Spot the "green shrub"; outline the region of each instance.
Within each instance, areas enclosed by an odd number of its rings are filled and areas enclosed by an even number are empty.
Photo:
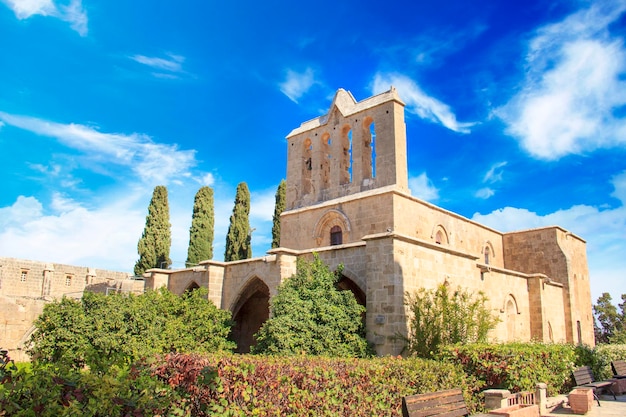
[[[434,358],[443,346],[459,343],[467,343],[486,342],[488,333],[499,322],[486,305],[487,299],[482,291],[475,295],[459,287],[451,292],[446,284],[442,284],[435,289],[427,290],[423,288],[412,294],[406,294],[405,303],[411,312],[408,337],[402,337],[406,342],[409,353],[425,358]]]
[[[173,387],[192,407],[191,413],[195,416],[219,415],[224,416],[274,415],[289,416],[401,416],[401,397],[408,395],[458,387],[462,387],[472,411],[478,410],[476,388],[457,365],[416,358],[404,359],[396,358],[348,359],[302,356],[285,357],[252,355],[207,356],[171,354],[153,368],[154,374]]]
[[[537,383],[542,382],[548,384],[548,394],[553,395],[570,391],[572,384],[572,375],[577,357],[574,346],[566,344],[524,343],[509,343],[507,344],[476,344],[449,346],[442,350],[441,358],[461,365],[468,377],[476,378],[476,382],[481,390],[493,388],[508,389],[515,392],[522,391],[534,391]]]
[[[596,380],[603,380],[611,378],[613,374],[611,366],[611,361],[618,360],[626,360],[626,345],[612,344],[600,344],[592,348],[584,345],[578,346],[576,348],[577,359],[575,364],[578,366],[589,366],[591,367]]]
[[[64,366],[35,366],[32,372],[21,370],[17,371],[10,382],[6,382],[0,390],[0,416],[31,417],[83,416],[88,417],[123,416],[145,417],[158,415],[165,416],[187,416],[191,415],[180,405],[185,405],[173,390],[151,375],[148,368],[124,368],[112,367],[104,373],[98,375]]]
[[[227,340],[231,325],[230,312],[218,309],[207,298],[207,289],[200,289],[178,296],[164,289],[136,296],[132,295],[109,295],[85,293],[81,300],[64,299],[46,305],[42,314],[35,322],[36,329],[31,338],[32,347],[29,352],[35,360],[44,363],[62,364],[78,369],[88,366],[92,372],[104,372],[111,366],[127,366],[143,357],[151,356],[157,353],[178,352],[212,352],[232,349],[234,344]]]
[[[366,357],[372,353],[365,337],[365,331],[362,318],[365,308],[358,304],[352,292],[339,290],[335,287],[342,269],[333,272],[315,255],[312,263],[299,258],[296,274],[289,278],[279,286],[277,294],[271,301],[271,316],[263,325],[255,337],[258,343],[253,348],[254,353],[281,355],[307,354],[346,357]]]

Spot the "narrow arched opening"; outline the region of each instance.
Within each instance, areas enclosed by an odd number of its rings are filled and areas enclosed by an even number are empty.
[[[254,336],[269,317],[269,288],[263,281],[254,276],[248,283],[241,292],[232,310],[235,324],[232,329],[231,334],[231,339],[237,344],[236,353],[249,353],[251,346],[257,344]]]
[[[196,290],[200,288],[198,284],[194,281],[193,281],[186,287],[185,292],[186,293],[188,293]]]
[[[349,278],[343,275],[342,274],[340,278],[336,285],[337,289],[342,290],[346,290],[351,291],[355,298],[358,304],[362,305],[364,308],[366,305],[366,295],[364,291],[353,281]],[[365,326],[366,320],[366,312],[364,312],[361,317],[362,318],[363,326]]]

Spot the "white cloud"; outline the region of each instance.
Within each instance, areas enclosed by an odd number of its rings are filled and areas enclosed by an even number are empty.
[[[55,14],[57,11],[56,7],[51,0],[3,0],[4,3],[13,10],[18,19],[26,19],[33,15],[39,14],[40,15],[46,16]]]
[[[613,178],[612,183],[616,190],[612,195],[620,199],[622,204],[618,207],[602,209],[586,205],[577,205],[566,209],[543,215],[538,214],[523,208],[505,207],[484,215],[476,213],[472,216],[473,220],[504,232],[556,225],[563,227],[587,241],[587,247],[592,293],[594,300],[603,292],[610,292],[618,296],[626,292],[626,259],[624,255],[626,248],[626,170]]]
[[[492,166],[485,175],[483,179],[483,183],[494,183],[502,181],[503,171],[500,169],[507,165],[507,161],[502,161],[504,162],[499,162],[493,165]]]
[[[52,0],[2,0],[7,6],[13,10],[17,18],[21,20],[26,19],[34,15],[38,15],[55,17],[70,23],[71,28],[77,32],[82,36],[86,36],[88,31],[88,20],[86,12],[82,5],[82,0],[71,0],[69,4],[57,6]]]
[[[213,174],[211,173],[206,173],[201,177],[199,181],[201,185],[206,186],[211,186],[215,183],[215,179]]]
[[[372,93],[378,94],[388,90],[392,85],[395,86],[400,96],[405,102],[407,111],[431,122],[440,124],[449,129],[456,132],[465,134],[470,133],[470,127],[476,123],[465,123],[457,121],[456,116],[448,105],[426,94],[416,82],[405,75],[394,73],[385,74],[381,73],[377,73],[374,78],[372,85]]]
[[[12,115],[0,111],[0,119],[9,125],[23,129],[39,135],[56,138],[65,146],[81,151],[89,158],[92,163],[105,165],[114,164],[128,167],[141,179],[145,182],[153,184],[160,183],[167,183],[177,177],[186,176],[190,168],[196,164],[195,151],[191,150],[179,150],[177,145],[161,144],[154,143],[149,136],[135,133],[129,135],[114,133],[102,133],[90,127],[78,124],[63,124],[26,116]]]
[[[0,229],[4,229],[5,227],[18,226],[24,224],[29,219],[33,217],[38,217],[41,215],[43,208],[40,202],[33,197],[19,196],[16,201],[12,206],[0,208]]]
[[[431,202],[436,201],[439,197],[439,191],[434,185],[424,172],[418,176],[409,178],[409,187],[413,196]]]
[[[503,107],[494,112],[508,124],[507,132],[518,139],[524,149],[536,158],[554,160],[569,154],[583,154],[597,149],[626,145],[626,117],[614,115],[614,110],[626,105],[626,51],[622,38],[611,38],[608,28],[626,9],[626,1],[597,1],[587,9],[579,11],[560,22],[541,28],[530,43],[526,58],[527,75],[518,93]]]
[[[285,95],[294,102],[297,103],[299,98],[309,91],[310,88],[316,83],[313,70],[311,68],[307,68],[303,73],[298,73],[290,69],[287,70],[286,80],[279,84],[280,90]]]
[[[58,197],[53,205],[61,211],[57,214],[44,214],[41,203],[33,197],[20,196],[12,206],[0,208],[1,218],[5,220],[6,225],[0,229],[0,252],[3,256],[63,263],[124,271],[131,271],[137,257],[136,245],[141,234],[146,214],[132,205],[135,201],[125,196],[97,210],[89,210],[68,199]]]
[[[178,73],[183,72],[182,64],[185,60],[185,57],[179,55],[171,54],[167,54],[169,58],[150,57],[142,55],[134,55],[130,57],[133,60],[144,65],[146,65],[154,69],[171,72]],[[170,74],[159,74],[164,77],[173,76]]]
[[[491,197],[495,194],[495,192],[492,188],[488,187],[484,187],[475,192],[475,197],[483,199],[487,199]]]

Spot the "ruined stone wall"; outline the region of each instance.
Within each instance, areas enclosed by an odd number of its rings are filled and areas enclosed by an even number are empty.
[[[592,311],[588,267],[587,263],[585,242],[576,236],[557,226],[503,234],[503,239],[505,251],[505,267],[532,274],[537,273],[545,274],[549,281],[553,281],[562,285],[561,295],[563,314],[565,321],[565,336],[567,341],[573,343],[583,342],[590,345],[594,344]],[[546,310],[545,314],[561,314],[556,310]]]
[[[104,270],[78,266],[10,258],[0,258],[0,295],[19,297],[44,297],[59,298],[64,295],[79,298],[87,286],[110,283],[113,287],[116,281],[128,279],[129,273]]]
[[[393,215],[394,221],[393,228],[394,232],[409,236],[475,257],[478,263],[488,263],[493,266],[504,268],[503,246],[501,233],[456,214],[405,194],[395,192],[393,200]]]
[[[388,189],[365,192],[349,198],[341,198],[307,208],[288,211],[281,214],[281,247],[299,250],[330,246],[330,233],[333,226],[340,226],[343,234],[343,244],[358,242],[367,234],[380,233],[393,226],[392,195]]]
[[[21,362],[30,360],[26,352],[28,338],[33,329],[33,323],[38,316],[42,313],[46,301],[39,299],[35,299],[23,297],[10,297],[0,296],[0,347],[9,351],[9,356],[17,362]]]
[[[350,93],[343,90],[338,91],[332,103],[328,114],[304,123],[287,136],[288,148],[286,195],[286,208],[289,210],[310,205],[363,191],[392,185],[403,190],[408,190],[408,175],[406,157],[406,137],[404,119],[404,106],[394,89],[357,103]]]

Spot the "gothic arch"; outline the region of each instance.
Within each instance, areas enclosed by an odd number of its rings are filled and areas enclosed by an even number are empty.
[[[483,259],[485,264],[490,264],[490,260],[495,258],[495,252],[492,243],[488,240],[487,240],[482,245],[480,253],[483,255],[484,259]]]
[[[517,337],[516,331],[517,325],[517,315],[520,315],[517,303],[515,298],[512,294],[508,294],[505,298],[501,312],[505,314],[504,320],[506,325],[507,335],[507,341],[514,341]]]
[[[185,290],[185,292],[190,292],[198,289],[201,287],[195,281],[191,281],[187,286]]]
[[[230,309],[232,313],[235,324],[232,329],[231,337],[237,344],[236,352],[241,353],[248,353],[250,349],[256,342],[254,335],[269,317],[269,301],[270,297],[269,288],[259,277],[253,275],[242,288],[238,296]]]
[[[361,162],[362,179],[371,179],[375,177],[375,142],[374,119],[370,116],[366,116],[362,123],[362,139]]]
[[[450,243],[448,233],[445,228],[440,224],[438,224],[434,226],[431,234],[431,238],[435,240],[435,243],[440,244],[447,245]]]
[[[302,194],[305,195],[310,194],[312,189],[312,174],[311,174],[313,166],[312,155],[313,146],[310,138],[306,138],[303,144],[302,155],[303,164],[302,167]]]
[[[350,184],[352,177],[352,127],[348,124],[344,124],[341,129],[341,143],[342,151],[340,157],[340,185]]]
[[[330,231],[334,226],[338,226],[342,229],[344,243],[349,242],[349,237],[351,230],[350,222],[347,216],[339,210],[335,209],[331,209],[326,211],[317,222],[314,229],[314,236],[317,246],[326,246],[330,245]]]
[[[354,295],[358,303],[366,307],[366,287],[364,281],[357,276],[349,270],[344,268],[342,272],[339,280],[337,283],[337,287],[342,290],[350,290]]]

